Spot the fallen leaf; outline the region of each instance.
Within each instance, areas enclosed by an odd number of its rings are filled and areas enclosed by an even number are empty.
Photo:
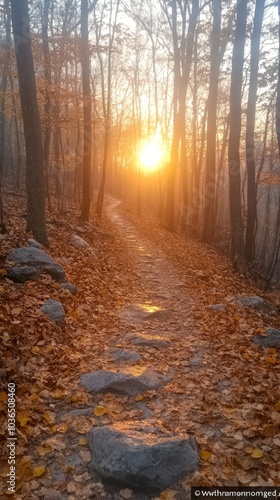
[[[266,363],[268,363],[272,365],[275,365],[277,363],[277,359],[275,355],[273,356],[267,356],[265,359]]]
[[[136,395],[134,399],[135,402],[140,401],[142,401],[144,398],[144,396],[140,394],[138,395]]]
[[[54,397],[57,399],[61,399],[63,397],[64,393],[61,389],[56,389],[54,393]]]
[[[212,454],[210,451],[206,450],[202,450],[200,453],[200,458],[205,461],[207,461],[211,458]]]
[[[108,414],[108,408],[106,407],[98,406],[94,408],[94,415],[97,416],[102,416]]]
[[[19,411],[17,415],[17,420],[23,428],[24,427],[25,427],[27,423],[30,419],[29,412],[27,411]]]
[[[88,441],[86,437],[84,437],[79,440],[79,445],[83,446],[87,445]]]
[[[40,348],[38,346],[34,346],[31,348],[31,352],[34,353],[39,353],[40,352]]]
[[[263,450],[256,448],[254,448],[251,454],[252,458],[262,458],[264,453]]]
[[[38,466],[33,469],[33,477],[39,477],[43,475],[45,472],[46,474],[46,469],[44,465],[40,466]]]
[[[160,500],[174,500],[176,498],[177,492],[176,490],[166,490],[162,492],[161,491]]]
[[[42,457],[52,452],[53,451],[51,446],[49,445],[44,445],[44,444],[40,446],[37,449],[37,453]]]
[[[44,418],[48,424],[54,424],[55,422],[55,413],[47,411],[46,413],[45,411]]]

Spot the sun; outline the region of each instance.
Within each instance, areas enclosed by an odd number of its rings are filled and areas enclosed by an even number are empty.
[[[154,172],[160,168],[162,160],[164,155],[162,149],[159,144],[155,141],[151,142],[148,142],[143,145],[140,151],[140,162],[142,170],[146,173],[150,172]]]

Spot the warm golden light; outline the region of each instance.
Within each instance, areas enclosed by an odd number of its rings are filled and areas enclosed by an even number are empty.
[[[161,146],[155,141],[149,142],[143,145],[140,154],[140,160],[141,168],[144,172],[148,173],[149,172],[153,172],[160,168],[162,160],[164,155]]]

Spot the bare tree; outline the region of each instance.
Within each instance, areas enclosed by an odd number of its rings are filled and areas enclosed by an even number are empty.
[[[247,9],[248,0],[237,0],[237,4],[236,13],[237,11],[235,34],[233,49],[230,97],[230,111],[229,124],[230,126],[228,152],[229,184],[230,216],[233,260],[236,267],[239,271],[244,272],[245,268],[244,250],[243,227],[241,208],[241,187],[240,164],[240,150],[241,118],[241,108],[242,86],[244,58],[245,39],[246,33]]]
[[[30,34],[30,25],[28,7],[28,0],[11,0],[11,9],[13,32],[15,45],[20,97],[24,128],[26,155],[26,178],[27,200],[27,231],[32,231],[35,238],[44,245],[48,247],[48,241],[45,220],[45,202],[44,187],[43,166],[44,162],[43,155],[43,149],[41,127],[39,111],[36,93],[36,86]]]

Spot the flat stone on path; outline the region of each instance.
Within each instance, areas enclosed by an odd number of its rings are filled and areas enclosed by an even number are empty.
[[[53,321],[57,324],[60,325],[62,324],[65,318],[65,312],[63,307],[62,304],[58,301],[52,299],[48,299],[44,305],[40,308],[43,313],[45,314]]]
[[[8,259],[13,261],[40,269],[49,274],[52,278],[58,282],[65,282],[66,280],[64,268],[60,265],[51,257],[40,249],[32,247],[22,247],[14,250],[8,255]]]
[[[26,266],[22,267],[12,267],[7,269],[7,273],[6,277],[12,281],[18,283],[24,283],[27,281],[38,280],[40,276],[39,272],[38,272],[34,266]]]
[[[252,341],[257,345],[270,348],[276,347],[280,347],[280,330],[272,328],[268,328],[266,334],[267,332],[267,336],[257,335],[253,336],[253,337]]]
[[[171,342],[167,340],[162,339],[160,336],[150,336],[146,334],[139,334],[129,333],[129,334],[125,336],[124,340],[138,346],[144,346],[158,348],[165,348],[170,346]]]
[[[262,312],[266,314],[272,314],[277,312],[277,309],[273,303],[266,299],[262,298],[258,296],[248,296],[246,297],[236,297],[232,298],[232,301],[238,305],[242,307],[248,307],[253,308]]]
[[[213,304],[208,307],[214,311],[219,312],[224,312],[226,309],[225,305],[221,303],[219,304]]]
[[[71,237],[70,244],[73,246],[78,249],[83,248],[83,249],[92,250],[91,246],[83,239],[77,235],[74,235]]]
[[[199,456],[194,438],[190,438],[175,436],[169,432],[164,432],[147,422],[133,422],[117,423],[110,426],[97,427],[90,430],[88,434],[88,441],[92,456],[91,469],[96,471],[105,479],[116,482],[116,484],[153,491],[162,490],[172,485],[189,473],[193,472],[198,468]]]
[[[126,307],[121,310],[119,314],[120,318],[127,321],[127,322],[134,323],[138,324],[148,320],[164,320],[171,315],[171,311],[167,309],[162,309],[156,308],[152,311],[153,307],[148,304],[147,303],[147,307],[136,306],[132,306]]]
[[[74,283],[68,282],[66,282],[61,284],[61,287],[68,290],[72,295],[76,295],[77,293],[77,289],[76,285],[72,284]]]
[[[130,364],[135,363],[141,361],[141,356],[137,353],[124,349],[113,349],[115,350],[111,350],[108,354],[112,357],[113,357],[116,363],[121,363],[125,362]]]
[[[128,372],[115,372],[104,370],[99,370],[95,372],[82,375],[80,382],[82,386],[86,387],[87,391],[91,393],[102,393],[109,392],[129,395],[131,397],[149,390],[154,390],[162,387],[170,381],[171,377],[160,374],[150,369],[142,370],[139,375],[134,375]]]

